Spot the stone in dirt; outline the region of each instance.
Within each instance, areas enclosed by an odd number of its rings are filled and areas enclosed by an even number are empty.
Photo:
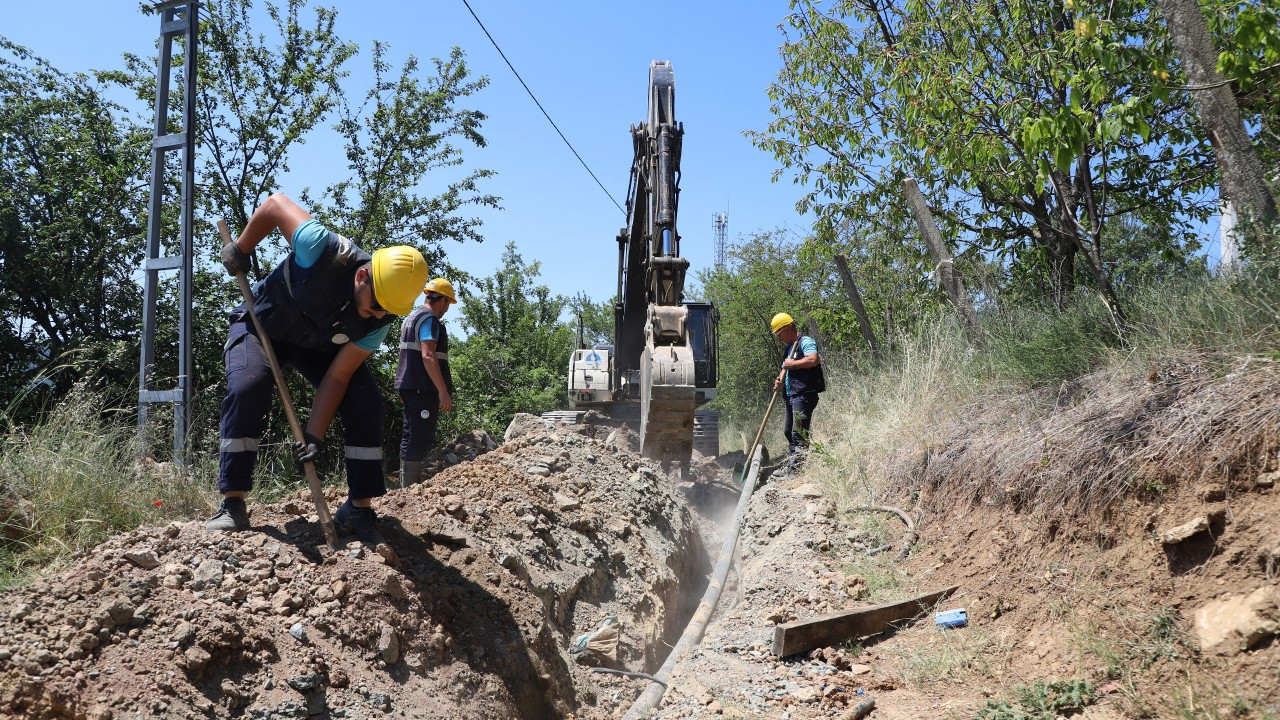
[[[1210,602],[1198,609],[1195,614],[1195,630],[1203,651],[1215,650],[1220,654],[1230,654],[1251,648],[1280,631],[1280,592],[1273,586],[1264,586],[1247,595],[1237,595]]]
[[[136,550],[124,552],[124,558],[144,569],[150,570],[158,566],[160,562],[155,552],[150,550]]]
[[[1166,545],[1172,545],[1180,543],[1198,534],[1209,530],[1209,519],[1205,516],[1198,516],[1183,524],[1163,531],[1160,535],[1161,542]]]

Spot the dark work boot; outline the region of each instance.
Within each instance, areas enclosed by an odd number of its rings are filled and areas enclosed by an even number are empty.
[[[333,521],[338,535],[349,536],[353,535],[362,542],[373,545],[384,544],[386,541],[377,528],[377,515],[372,508],[363,508],[354,506],[348,498],[333,517]]]
[[[206,523],[206,531],[213,532],[232,532],[246,530],[250,527],[249,516],[244,498],[238,497],[224,497],[217,511]]]

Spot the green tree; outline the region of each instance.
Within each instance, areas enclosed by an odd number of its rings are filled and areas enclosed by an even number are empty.
[[[583,347],[592,347],[599,344],[610,344],[614,342],[615,321],[614,310],[615,298],[608,301],[595,302],[583,292],[578,292],[568,303],[567,308],[570,313],[570,324],[575,334],[575,343],[580,338]]]
[[[719,313],[719,379],[716,406],[730,418],[759,416],[768,400],[780,362],[781,347],[771,333],[769,320],[778,312],[790,313],[805,332],[826,340],[821,324],[830,330],[840,323],[819,321],[833,317],[832,275],[834,269],[786,232],[780,230],[755,234],[744,241],[728,248],[729,261],[723,269],[704,270],[698,277],[706,298],[714,303]]]
[[[1143,0],[1112,2],[1090,11],[1085,0],[1056,3],[990,0],[950,3],[795,0],[784,24],[783,69],[770,91],[776,118],[765,132],[749,133],[757,145],[769,151],[808,188],[798,209],[816,209],[823,222],[889,230],[903,225],[900,179],[914,176],[924,188],[946,236],[967,239],[960,259],[979,264],[990,256],[1036,280],[1033,292],[1065,303],[1073,289],[1079,262],[1114,306],[1119,306],[1104,259],[1103,231],[1111,217],[1147,210],[1165,220],[1151,229],[1162,237],[1189,237],[1193,223],[1213,210],[1200,192],[1212,181],[1207,144],[1187,120],[1188,96],[1149,82],[1153,69],[1166,67],[1173,58],[1162,28]]]
[[[1212,0],[1201,6],[1207,13],[1209,26],[1215,37],[1217,51],[1217,71],[1230,79],[1235,98],[1247,126],[1257,128],[1254,139],[1263,168],[1280,168],[1280,81],[1280,8],[1266,0]]]
[[[471,79],[462,50],[453,47],[448,60],[432,60],[433,73],[423,76],[417,57],[409,56],[394,80],[387,78],[392,69],[386,60],[386,45],[375,42],[373,50],[374,83],[357,106],[343,96],[336,128],[343,136],[351,177],[330,185],[318,199],[304,193],[305,204],[320,209],[319,214],[346,234],[378,244],[411,244],[422,250],[435,274],[461,275],[446,262],[443,240],[482,242],[477,218],[458,215],[468,204],[498,208],[498,197],[480,193],[478,183],[495,172],[478,168],[447,184],[439,195],[422,195],[417,188],[431,172],[463,166],[463,154],[454,139],[482,148],[487,144],[479,130],[485,114],[457,106],[460,101],[487,86],[488,78]]]
[[[1276,201],[1267,185],[1265,172],[1245,125],[1233,90],[1218,70],[1220,64],[1208,23],[1198,0],[1159,0],[1169,34],[1178,51],[1199,118],[1212,141],[1221,175],[1221,194],[1238,208],[1246,229],[1259,222],[1263,228],[1277,219]]]
[[[536,413],[567,406],[566,379],[569,356],[575,344],[574,330],[560,320],[567,299],[551,293],[546,285],[536,284],[541,271],[539,262],[526,263],[513,242],[506,244],[501,266],[493,275],[476,281],[474,289],[461,288],[462,325],[468,335],[450,355],[457,388],[458,421],[465,427],[483,427],[497,438],[517,412]]]
[[[61,73],[25,48],[0,37],[0,310],[7,319],[0,331],[0,407],[8,407],[38,372],[53,362],[66,362],[71,353],[97,367],[107,382],[127,383],[137,372],[136,334],[142,295],[132,276],[142,254],[143,191],[151,133],[127,120],[121,107],[105,99],[100,88],[88,75]],[[79,376],[76,371],[55,374],[42,387],[57,395],[65,393]],[[39,401],[16,412],[28,417]]]

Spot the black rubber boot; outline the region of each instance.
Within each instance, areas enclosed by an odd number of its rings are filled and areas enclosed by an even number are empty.
[[[400,479],[401,488],[406,488],[421,482],[422,468],[423,463],[420,461],[402,461]]]

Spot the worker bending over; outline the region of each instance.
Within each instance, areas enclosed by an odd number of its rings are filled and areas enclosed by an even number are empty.
[[[426,302],[406,318],[401,328],[400,349],[395,384],[403,402],[403,430],[400,451],[401,467],[400,486],[405,487],[421,481],[422,460],[435,444],[438,413],[451,411],[453,383],[449,367],[447,332],[442,320],[451,305],[457,302],[451,282],[443,278],[435,278],[424,287]]]
[[[782,389],[786,400],[786,413],[784,431],[789,447],[787,470],[792,472],[798,468],[809,445],[810,428],[813,411],[818,403],[820,393],[825,390],[825,380],[816,342],[812,337],[800,335],[792,317],[786,313],[778,313],[772,318],[771,328],[775,336],[786,346],[781,369],[774,383],[774,391]]]
[[[275,193],[256,210],[238,239],[224,246],[221,259],[231,275],[247,272],[254,249],[269,234],[278,229],[290,243],[290,253],[253,291],[256,312],[282,367],[293,367],[317,388],[302,442],[293,444],[294,458],[300,463],[315,461],[333,415],[341,415],[349,496],[333,517],[337,532],[373,544],[383,542],[371,500],[386,493],[382,464],[381,435],[383,408],[378,388],[365,360],[379,347],[396,315],[407,315],[429,273],[421,252],[407,245],[382,248],[370,255],[338,233],[331,232],[285,195]],[[245,305],[234,309],[224,352],[227,389],[221,408],[219,489],[223,496],[218,512],[205,524],[209,531],[238,531],[250,527],[244,495],[253,487],[252,475],[266,415],[273,396],[273,373]]]

